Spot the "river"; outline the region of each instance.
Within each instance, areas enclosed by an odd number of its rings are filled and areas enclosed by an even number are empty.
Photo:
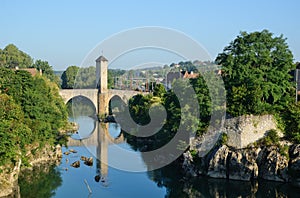
[[[64,154],[60,164],[51,166],[40,166],[35,168],[31,171],[27,171],[22,174],[19,180],[21,196],[26,198],[33,197],[54,197],[58,198],[73,197],[119,197],[123,198],[140,197],[146,198],[161,197],[169,197],[173,198],[184,197],[299,197],[300,191],[287,184],[263,181],[250,182],[232,181],[221,179],[213,179],[204,177],[191,180],[180,175],[180,171],[175,163],[163,168],[154,171],[132,172],[132,170],[136,170],[147,169],[147,165],[143,161],[141,153],[135,150],[125,141],[120,141],[115,144],[94,145],[96,144],[87,141],[93,137],[95,126],[100,126],[98,122],[87,116],[78,116],[75,121],[80,125],[79,133],[72,136],[72,144],[68,147],[63,147],[63,153],[72,149],[77,153]],[[121,129],[116,123],[110,123],[103,126],[112,138],[119,138]],[[80,160],[80,156],[93,157],[94,161],[93,166],[88,166],[81,162],[80,168],[74,168],[69,165],[74,162]],[[123,152],[117,152],[121,149],[133,153],[132,160],[124,159]],[[81,142],[77,141],[78,145],[73,139],[79,139],[84,137],[87,142]],[[96,159],[100,158],[113,166],[107,166],[102,162]],[[99,176],[98,181],[94,177]],[[117,163],[123,164],[120,167]],[[101,151],[98,150],[101,145]],[[103,146],[107,146],[105,150]]]

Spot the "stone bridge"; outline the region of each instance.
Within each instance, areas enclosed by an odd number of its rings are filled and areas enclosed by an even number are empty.
[[[102,56],[100,56],[96,61],[96,75],[97,89],[63,89],[59,92],[63,99],[66,104],[69,101],[73,98],[79,96],[87,98],[94,104],[96,111],[97,115],[107,115],[109,112],[109,103],[111,99],[115,96],[117,96],[121,99],[126,103],[127,103],[129,99],[135,95],[140,94],[147,94],[147,92],[141,92],[129,90],[123,90],[107,89],[107,77],[108,63],[107,59]]]
[[[99,115],[103,115],[108,114],[109,110],[109,103],[112,98],[116,96],[123,100],[126,103],[128,103],[129,99],[135,95],[140,94],[146,94],[148,93],[129,90],[118,90],[110,89],[103,93],[99,93],[97,89],[61,89],[59,92],[63,99],[65,103],[66,103],[72,99],[72,98],[80,96],[88,99],[94,104],[96,111]]]

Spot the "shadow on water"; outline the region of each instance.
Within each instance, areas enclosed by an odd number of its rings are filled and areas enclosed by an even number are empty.
[[[222,179],[215,179],[206,177],[188,178],[179,173],[180,168],[177,163],[175,162],[163,168],[154,171],[148,172],[148,177],[157,184],[158,187],[164,187],[168,190],[165,197],[169,198],[200,197],[221,197],[225,198],[246,197],[263,197],[261,198],[270,197],[290,197],[295,198],[299,197],[300,193],[300,189],[294,187],[287,183],[275,182],[263,180],[254,181],[250,182],[242,181],[238,181]]]
[[[165,167],[152,171],[148,172],[148,176],[150,180],[154,181],[158,187],[162,188],[166,188],[166,193],[165,197],[169,198],[188,197],[224,197],[222,198],[246,197],[299,197],[300,193],[300,189],[294,187],[289,183],[274,182],[270,181],[262,180],[248,182],[244,181],[239,181],[223,179],[216,179],[205,177],[188,178],[184,176],[180,170],[183,170],[180,166],[182,158],[178,158],[177,160]],[[132,140],[126,142],[132,145],[131,146],[137,150],[140,150],[145,144],[137,141],[133,141],[133,139],[127,136],[127,140]],[[144,158],[142,152],[142,157],[147,166],[151,168],[151,161],[150,163]]]

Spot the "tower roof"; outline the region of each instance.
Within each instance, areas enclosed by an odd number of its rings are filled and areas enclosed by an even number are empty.
[[[105,57],[101,55],[101,56],[96,59],[96,62],[107,61],[108,61]]]

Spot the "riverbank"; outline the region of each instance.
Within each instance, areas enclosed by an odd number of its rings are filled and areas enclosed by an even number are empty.
[[[241,149],[235,149],[224,145],[215,147],[210,153],[203,157],[199,157],[189,151],[183,154],[182,167],[186,175],[191,177],[208,176],[214,178],[222,178],[234,180],[251,181],[251,180],[262,179],[273,181],[286,182],[291,182],[296,186],[300,187],[299,179],[300,173],[300,144],[295,144],[290,146],[287,151],[283,151],[281,147],[277,146],[266,146]]]
[[[201,147],[202,142],[200,138],[194,141],[190,146],[190,150],[184,153],[181,165],[186,175],[191,177],[206,176],[214,178],[220,178],[233,180],[250,181],[261,179],[272,181],[285,182],[290,182],[295,186],[300,187],[300,144],[294,144],[286,140],[283,134],[277,126],[276,119],[271,115],[256,116],[248,115],[226,120],[222,131],[223,134],[212,149],[205,155],[201,155],[202,148]]]
[[[22,161],[21,157],[15,161],[18,161],[13,165],[8,166],[4,167],[1,167],[1,170],[3,170],[0,174],[0,197],[14,197],[19,194],[18,180],[20,172],[24,170],[25,169],[30,169],[35,166],[39,164],[46,163],[59,163],[62,157],[62,149],[60,145],[53,146],[47,145],[46,145],[42,147],[37,147],[37,145],[35,145],[26,153],[26,157],[29,161]]]

